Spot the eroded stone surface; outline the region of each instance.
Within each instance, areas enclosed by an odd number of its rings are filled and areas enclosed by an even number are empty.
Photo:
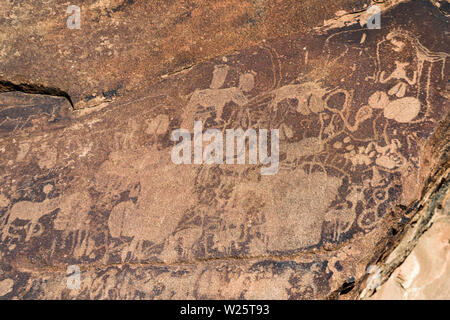
[[[0,148],[0,193],[1,257],[0,290],[6,298],[251,298],[298,299],[336,297],[349,279],[361,279],[392,237],[392,225],[400,228],[409,221],[411,212],[403,208],[414,206],[430,172],[423,172],[422,155],[433,132],[448,113],[448,62],[447,19],[429,2],[413,1],[384,12],[382,30],[368,30],[359,25],[277,39],[202,63],[153,85],[142,85],[139,91],[118,97],[114,102],[73,112],[65,98],[13,93],[1,93]],[[230,128],[280,129],[280,169],[274,176],[261,176],[259,165],[175,165],[171,160],[171,131],[180,128],[192,129],[194,120],[203,120],[204,129],[215,128],[223,131]],[[71,291],[66,287],[67,265],[78,265],[83,272],[81,289]]]
[[[400,267],[395,270],[387,282],[382,285],[371,298],[374,299],[394,299],[396,300],[405,299],[409,300],[414,299],[428,300],[433,299],[449,299],[450,295],[450,252],[449,248],[450,244],[450,192],[448,192],[447,197],[436,211],[432,226],[423,234],[418,243],[413,250]]]

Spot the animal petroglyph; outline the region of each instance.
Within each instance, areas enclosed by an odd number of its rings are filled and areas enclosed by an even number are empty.
[[[311,113],[318,113],[323,111],[325,107],[325,103],[323,98],[326,92],[326,90],[320,87],[319,83],[310,82],[305,83],[286,85],[275,90],[274,94],[273,92],[274,97],[271,103],[273,111],[277,111],[278,107],[278,104],[285,100],[295,100],[294,105],[296,111],[304,115],[308,115]]]
[[[33,237],[39,237],[44,231],[44,226],[38,221],[44,216],[53,212],[58,209],[56,217],[54,221],[54,228],[57,230],[73,231],[85,229],[84,225],[88,223],[87,215],[90,208],[90,197],[84,193],[77,192],[73,194],[68,194],[58,198],[46,198],[43,202],[22,201],[16,202],[11,208],[8,218],[8,222],[3,228],[2,240],[4,241],[8,236],[14,236],[10,232],[10,228],[16,228],[12,225],[18,221],[22,220],[27,222],[26,227],[26,236],[25,241],[29,241]],[[46,185],[43,190],[47,195],[51,190],[51,185]]]
[[[109,186],[113,180],[120,185],[122,181],[124,190],[130,185],[126,181],[131,181],[134,185],[139,184],[141,191],[136,190],[135,195],[137,202],[125,201],[118,204],[112,209],[108,222],[109,231],[112,237],[131,237],[133,241],[129,248],[123,252],[123,257],[126,257],[127,252],[134,252],[137,247],[142,245],[143,240],[150,241],[156,244],[163,242],[170,235],[174,232],[183,213],[193,204],[192,189],[194,174],[193,169],[185,166],[176,166],[169,161],[170,154],[153,151],[152,153],[130,154],[125,161],[122,154],[116,153],[109,162],[104,163],[103,169],[98,175],[107,174],[110,178],[104,182]]]

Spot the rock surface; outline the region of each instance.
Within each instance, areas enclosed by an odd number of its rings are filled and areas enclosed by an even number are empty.
[[[437,299],[442,300],[446,300],[450,299],[450,252],[449,248],[450,244],[450,192],[443,202],[443,206],[437,210],[432,226],[422,236],[410,254],[402,265],[393,272],[388,281],[381,286],[373,296],[372,299],[389,299],[402,300],[420,299],[433,300]]]
[[[0,40],[2,44],[0,51],[0,90],[2,80],[7,82],[2,85],[9,87],[11,83],[43,92],[54,89],[69,94],[76,109],[95,106],[103,102],[115,100],[119,96],[142,90],[161,76],[183,70],[208,59],[257,44],[264,40],[307,31],[322,24],[324,20],[334,18],[337,11],[341,14],[361,11],[368,7],[370,0],[285,0],[281,1],[255,0],[184,0],[180,1],[166,0],[151,1],[133,0],[81,0],[70,2],[63,0],[50,0],[43,4],[41,0],[25,1],[2,1],[0,7],[1,27]],[[70,4],[80,7],[80,29],[68,29],[67,23],[73,11],[66,12]]]
[[[448,75],[448,18],[429,1],[408,1],[382,11],[382,29],[369,30],[357,22],[282,36],[267,26],[282,20],[290,1],[280,2],[257,28],[270,30],[254,40],[255,46],[214,38],[224,47],[193,53],[185,71],[186,62],[169,62],[168,51],[151,61],[145,45],[155,30],[142,31],[157,18],[166,17],[164,33],[154,39],[168,38],[174,48],[187,36],[171,27],[178,4],[174,3],[166,16],[156,13],[140,26],[146,10],[132,10],[113,1],[87,2],[89,9],[83,25],[99,33],[79,34],[69,41],[78,48],[79,64],[55,49],[67,41],[50,30],[68,34],[52,15],[43,22],[44,29],[25,29],[32,33],[39,31],[27,46],[22,40],[24,24],[17,25],[11,14],[24,17],[27,8],[10,8],[8,17],[0,22],[13,32],[0,53],[2,89],[17,91],[0,93],[0,295],[6,298],[117,298],[176,299],[191,298],[300,299],[357,297],[367,278],[367,270],[399,242],[404,230],[419,213],[424,194],[431,182],[448,178],[448,139],[436,134],[449,126]],[[171,132],[182,127],[192,132],[194,120],[202,120],[204,129],[232,129],[279,130],[279,169],[275,175],[262,175],[262,164],[175,164],[172,160]],[[205,8],[215,8],[216,2],[190,10],[180,30],[194,25]],[[68,289],[68,265],[82,269],[80,289]],[[113,44],[100,37],[102,31],[118,36]],[[113,23],[124,26],[123,32],[108,29]],[[338,1],[339,5],[358,3],[357,8],[366,1]],[[250,37],[223,32],[242,41]],[[92,41],[103,42],[104,50],[98,50]],[[128,6],[145,6],[140,2],[128,1]],[[156,75],[171,73],[158,82]],[[145,68],[149,60],[158,69]],[[39,63],[25,64],[34,56]],[[123,15],[120,10],[129,10],[131,16]],[[296,25],[288,23],[288,33]],[[276,39],[261,41],[267,35]],[[240,50],[221,55],[232,48]],[[114,15],[123,17],[114,23]]]

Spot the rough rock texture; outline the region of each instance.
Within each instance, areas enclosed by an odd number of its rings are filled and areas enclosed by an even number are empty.
[[[11,36],[1,35],[0,76],[2,89],[17,91],[0,93],[0,295],[6,298],[269,298],[280,299],[357,298],[366,284],[368,266],[384,263],[385,257],[400,244],[412,220],[420,218],[429,198],[448,180],[448,59],[449,55],[448,20],[444,13],[429,1],[408,1],[382,11],[382,30],[369,30],[360,23],[345,23],[346,15],[331,22],[333,28],[310,30],[319,17],[330,18],[335,7],[314,14],[317,18],[296,24],[285,16],[295,1],[280,1],[276,6],[258,0],[238,7],[248,22],[258,11],[257,3],[274,11],[261,11],[264,22],[247,25],[249,35],[225,30],[240,15],[231,11],[220,28],[224,28],[223,36],[204,31],[214,43],[202,55],[199,45],[186,41],[188,28],[215,28],[212,22],[198,22],[219,15],[220,1],[202,5],[195,0],[189,10],[174,2],[166,15],[148,8],[144,2],[86,1],[87,10],[81,30],[71,33],[52,8],[39,23],[31,23],[29,30],[14,20],[32,11],[23,4],[6,6],[9,13],[1,22]],[[179,128],[192,129],[194,120],[203,120],[203,129],[280,129],[280,168],[276,175],[261,175],[261,165],[173,164],[171,132]],[[68,265],[78,265],[82,271],[80,289],[70,290],[66,285]],[[336,1],[336,9],[363,8],[366,1]],[[150,51],[148,41],[165,38],[157,54]],[[187,58],[178,47],[182,42],[193,51]],[[307,1],[312,9],[320,7],[317,1]],[[277,26],[280,20],[286,20],[285,28]],[[302,25],[304,33],[293,34]],[[172,73],[157,81],[157,75]],[[226,1],[228,9],[236,3]],[[68,50],[67,42],[77,50]],[[240,48],[231,54],[221,53]]]
[[[395,270],[386,283],[382,285],[372,297],[374,299],[450,299],[450,215],[449,217],[450,208],[449,193],[444,201],[444,207],[436,208],[437,212],[432,225],[420,238],[417,244],[401,266]]]

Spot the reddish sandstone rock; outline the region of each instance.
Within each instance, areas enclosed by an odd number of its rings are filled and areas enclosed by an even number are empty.
[[[145,82],[97,107],[74,111],[64,92],[46,92],[54,96],[14,92],[0,94],[0,259],[0,293],[7,298],[125,298],[172,299],[193,298],[298,299],[356,297],[365,278],[367,267],[376,263],[397,241],[410,220],[417,214],[422,196],[433,181],[445,181],[447,171],[436,171],[437,164],[448,165],[448,153],[442,153],[443,160],[428,156],[438,154],[433,148],[448,150],[448,141],[437,143],[432,137],[448,124],[448,65],[447,18],[429,2],[411,1],[383,11],[382,30],[369,30],[358,23],[339,28],[277,38],[196,65],[153,84]],[[279,130],[280,169],[273,175],[261,175],[261,164],[174,164],[171,159],[171,133],[178,128],[192,129],[195,120],[202,120],[204,129]],[[69,265],[77,265],[82,271],[81,288],[68,290],[66,270]],[[101,91],[99,76],[92,86]]]

